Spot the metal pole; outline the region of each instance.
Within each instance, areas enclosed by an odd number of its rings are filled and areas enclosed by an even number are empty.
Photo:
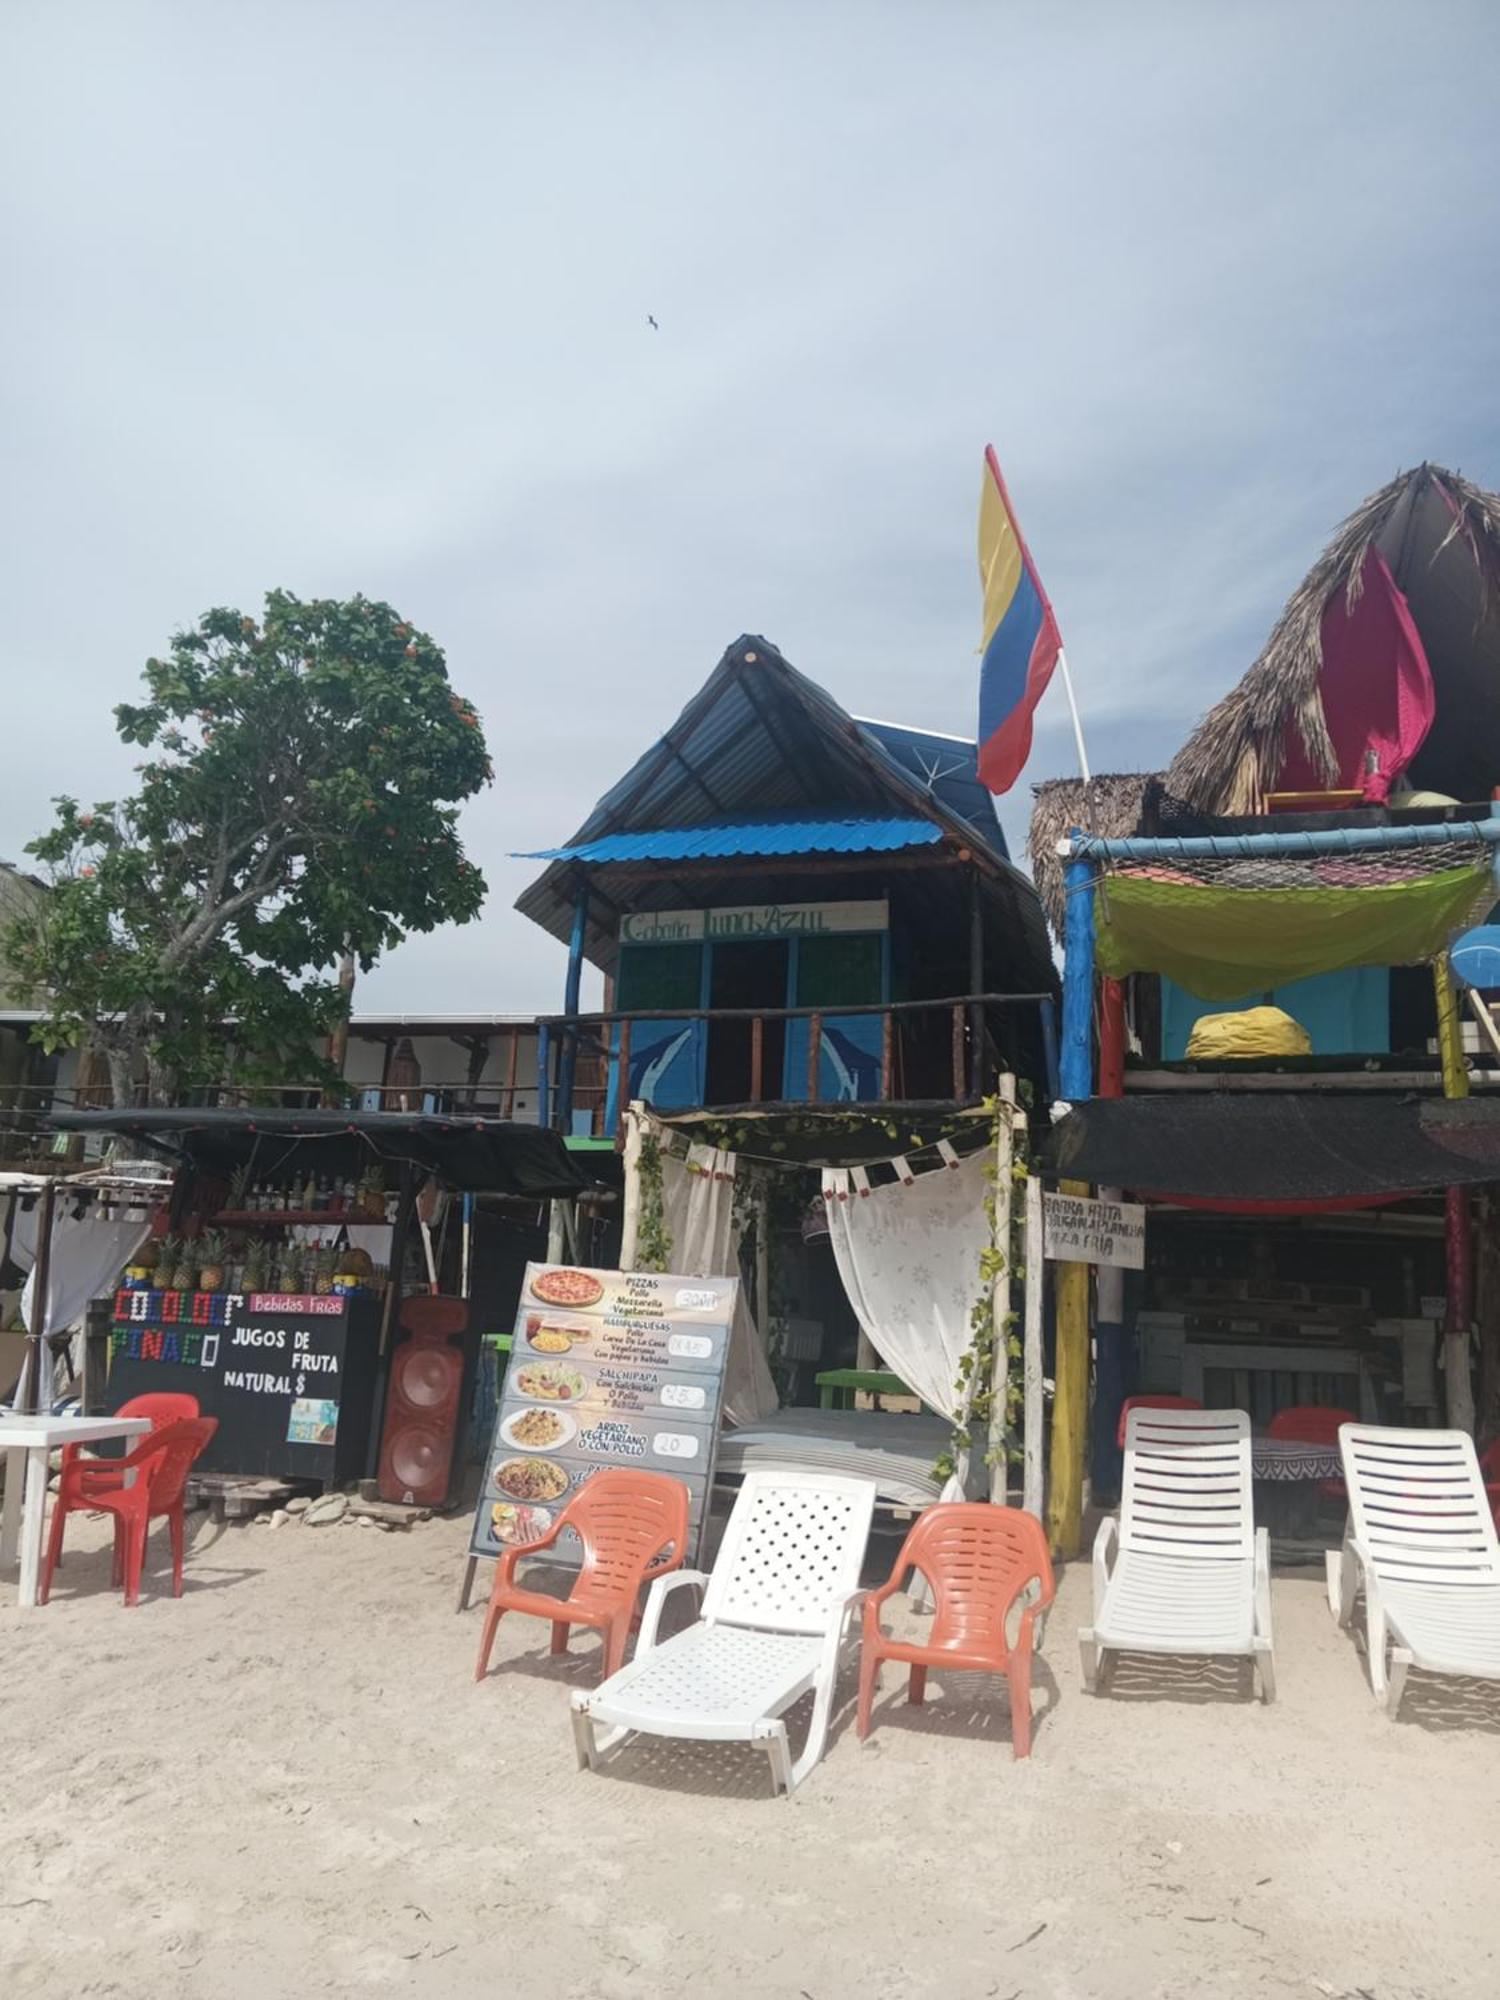
[[[48,1357],[50,1267],[56,1191],[55,1183],[49,1180],[43,1184],[39,1198],[35,1257],[32,1275],[32,1305],[28,1320],[28,1356],[22,1414],[43,1413],[42,1390],[44,1357]]]
[[[1058,654],[1058,661],[1072,721],[1081,774],[1086,786],[1091,786],[1091,775],[1072,678],[1064,650],[1060,646]]]
[[[1064,871],[1065,905],[1063,997],[1063,1016],[1060,1055],[1061,1097],[1068,1102],[1082,1101],[1092,1095],[1092,1037],[1095,877],[1093,864],[1086,860],[1070,861]]]

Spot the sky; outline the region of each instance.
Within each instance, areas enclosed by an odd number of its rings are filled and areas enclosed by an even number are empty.
[[[385,598],[445,647],[453,683],[481,711],[498,776],[461,822],[491,891],[481,920],[410,940],[360,982],[358,1011],[503,1013],[560,1006],[564,950],[510,907],[538,866],[508,857],[559,843],[678,712],[739,633],[762,633],[854,713],[973,733],[980,606],[974,545],[982,447],[993,440],[1066,641],[1095,770],[1158,768],[1254,657],[1284,601],[1343,515],[1402,467],[1430,458],[1500,488],[1498,7],[1457,0],[1039,7],[1014,1],[795,5],[507,4],[507,0],[259,0],[248,6],[9,0],[0,9],[0,530],[7,630],[0,855],[17,862],[59,793],[115,797],[131,780],[111,713],[170,634],[216,604],[256,611],[266,590]],[[1034,781],[1077,769],[1058,684],[1042,705],[1031,763],[1001,812],[1019,854]]]

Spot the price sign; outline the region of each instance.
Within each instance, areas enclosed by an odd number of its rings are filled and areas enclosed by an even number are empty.
[[[737,1281],[532,1264],[526,1268],[511,1358],[471,1537],[471,1556],[493,1556],[543,1535],[572,1496],[605,1466],[631,1466],[669,1474],[687,1485],[691,1503],[691,1561],[696,1554],[711,1489]],[[577,1537],[567,1535],[546,1552],[547,1560],[576,1564],[582,1557]]]

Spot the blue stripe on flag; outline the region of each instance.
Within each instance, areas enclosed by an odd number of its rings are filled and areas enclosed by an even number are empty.
[[[1044,616],[1044,606],[1028,565],[1024,565],[1010,605],[983,652],[979,710],[979,741],[981,746],[1006,724],[1025,698],[1031,661]]]

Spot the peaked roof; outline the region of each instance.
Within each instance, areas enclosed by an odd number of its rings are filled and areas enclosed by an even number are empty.
[[[1500,498],[1436,464],[1424,464],[1399,475],[1351,513],[1293,595],[1260,655],[1236,687],[1210,712],[1179,752],[1165,777],[1168,791],[1203,812],[1255,814],[1279,777],[1289,728],[1296,727],[1311,759],[1330,783],[1337,779],[1337,765],[1320,694],[1323,612],[1337,593],[1357,592],[1367,550],[1377,547],[1405,596],[1428,657],[1436,698],[1436,716],[1408,772],[1412,785],[1467,800],[1487,799],[1500,777]]]
[[[669,729],[600,801],[565,846],[573,851],[618,833],[714,826],[776,817],[880,817],[924,820],[973,858],[1016,938],[1010,960],[1014,990],[1042,990],[1053,985],[1052,963],[1040,906],[1030,882],[1009,860],[991,807],[988,825],[962,780],[974,746],[889,724],[862,725],[762,637],[746,634],[729,647],[708,679]],[[571,933],[576,862],[558,858],[517,898],[517,909],[563,940]],[[589,925],[587,955],[607,971],[616,956],[616,914],[596,906]],[[912,760],[931,751],[941,745],[936,772]],[[974,820],[954,807],[956,783]]]

